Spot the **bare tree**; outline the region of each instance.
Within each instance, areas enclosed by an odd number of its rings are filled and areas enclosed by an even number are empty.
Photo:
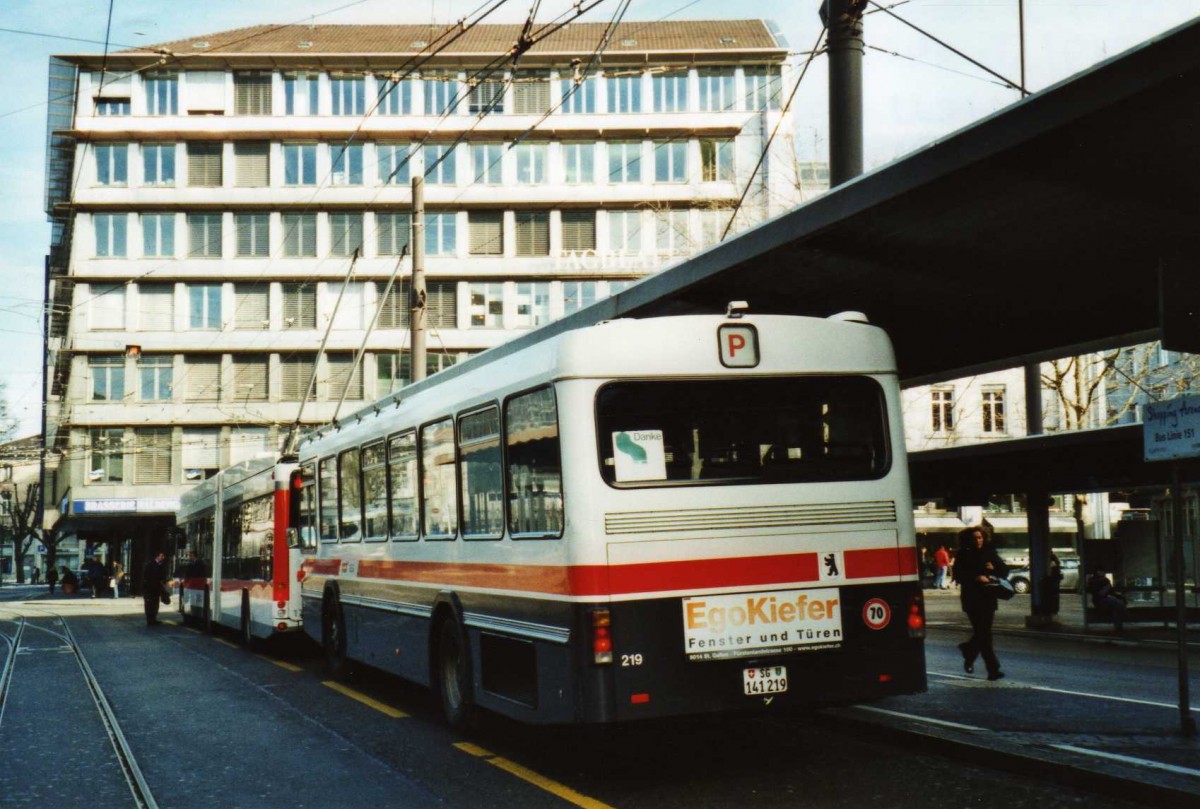
[[[0,381],[0,443],[8,441],[12,436],[16,429],[16,419],[10,416],[5,382]]]
[[[3,509],[11,536],[14,563],[16,570],[16,581],[21,584],[25,582],[24,561],[38,533],[40,486],[36,481],[23,485],[11,482],[0,487],[0,505]]]

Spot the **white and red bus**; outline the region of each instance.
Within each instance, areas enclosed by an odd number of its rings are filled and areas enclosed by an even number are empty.
[[[693,316],[615,320],[480,356],[392,396],[301,442],[301,536],[311,536],[302,570],[303,629],[322,645],[331,670],[355,660],[437,689],[451,724],[478,706],[532,723],[603,723],[707,712],[852,702],[925,690],[924,625],[895,360],[887,335],[850,312],[827,319],[786,316]]]
[[[298,548],[289,548],[289,529],[295,523],[301,486],[296,464],[265,456],[228,467],[188,491],[182,498],[176,523],[186,536],[186,548],[197,553],[197,562],[190,567],[186,557],[177,559],[175,574],[179,582],[179,608],[184,621],[210,628],[217,624],[237,630],[245,644],[300,629],[300,594],[296,576],[301,559]],[[293,532],[291,545],[298,545]]]

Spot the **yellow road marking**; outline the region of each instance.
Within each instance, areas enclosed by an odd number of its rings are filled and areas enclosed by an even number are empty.
[[[215,642],[222,644],[234,649],[240,648],[238,645],[220,638],[214,638]]]
[[[201,632],[200,630],[192,627],[188,627],[186,626],[182,628],[186,629],[185,630],[193,633],[200,634]]]
[[[324,681],[322,684],[359,702],[394,718],[407,718],[407,714],[397,709],[380,702],[334,681]]]
[[[460,742],[453,746],[471,755],[483,758],[489,763],[572,804],[585,809],[614,809],[610,805],[581,794],[566,786],[532,771],[510,760],[497,756],[482,748],[467,742]]]
[[[277,660],[261,655],[254,655],[258,658],[274,664],[289,671],[298,672],[303,671],[302,667],[283,661]]]

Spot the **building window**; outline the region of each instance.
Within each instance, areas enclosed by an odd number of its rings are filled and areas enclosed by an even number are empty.
[[[609,250],[616,255],[638,255],[641,251],[641,211],[637,210],[608,211],[609,243]]]
[[[596,112],[596,78],[586,78],[577,82],[573,79],[563,80],[560,83],[562,97],[561,112],[569,114],[588,114]]]
[[[658,210],[654,212],[656,235],[656,250],[661,255],[675,256],[690,254],[691,248],[689,214],[688,210]]]
[[[360,116],[365,114],[365,79],[361,76],[342,76],[331,73],[330,82],[332,105],[332,114],[336,116]]]
[[[503,292],[504,284],[500,283],[472,282],[470,286],[470,323],[472,327],[485,328],[502,328],[503,310]]]
[[[453,113],[457,99],[458,87],[457,74],[430,72],[424,74],[424,111],[426,115],[444,115]]]
[[[426,237],[426,255],[431,256],[454,256],[457,252],[456,230],[457,226],[457,215],[453,213],[427,213],[425,217]]]
[[[316,184],[316,144],[283,144],[284,180],[284,186],[310,186]]]
[[[123,400],[125,395],[125,358],[121,356],[94,356],[89,358],[89,366],[92,382],[91,401],[98,402],[119,402]]]
[[[592,210],[569,210],[561,212],[561,221],[562,251],[567,252],[573,252],[594,251],[596,247],[596,212]]]
[[[380,185],[387,185],[391,184],[404,185],[410,182],[411,145],[407,143],[378,143],[376,147],[378,175]]]
[[[641,181],[641,153],[642,145],[640,141],[618,141],[608,143],[609,183],[636,183]]]
[[[515,149],[516,155],[516,180],[518,184],[541,184],[545,182],[545,171],[547,144],[543,143],[530,143],[526,142],[518,144]]]
[[[184,428],[182,438],[183,478],[185,482],[196,482],[214,476],[221,466],[220,428]]]
[[[514,114],[523,115],[542,115],[548,112],[550,107],[550,84],[548,72],[528,71],[521,71],[513,78],[513,106]]]
[[[773,110],[780,109],[782,78],[780,69],[776,67],[762,66],[758,67],[745,67],[744,72],[746,100],[746,110],[757,111],[766,109]]]
[[[361,252],[363,239],[363,213],[331,213],[329,217],[331,236],[331,256],[351,256],[356,250]]]
[[[173,258],[175,254],[175,214],[142,214],[142,258]]]
[[[500,185],[503,181],[503,167],[504,143],[473,143],[471,147],[471,152],[475,183],[493,185]]]
[[[564,178],[566,183],[571,184],[594,183],[594,163],[595,143],[587,143],[564,143],[561,148],[564,162]]]
[[[295,72],[284,72],[283,81],[285,100],[285,111],[286,115],[307,116],[314,116],[318,114],[318,99],[319,77],[317,73]]]
[[[329,354],[328,359],[328,373],[329,377],[327,390],[328,400],[337,401],[343,397],[347,400],[360,400],[364,398],[361,364],[354,364],[354,354]]]
[[[140,400],[144,402],[157,401],[168,401],[172,400],[173,380],[173,368],[174,358],[170,355],[144,355],[139,358],[138,365]]]
[[[124,428],[108,428],[89,430],[89,463],[88,482],[92,484],[107,483],[122,483],[124,479],[123,449],[124,435]]]
[[[235,185],[239,187],[266,187],[270,185],[269,154],[269,144],[265,142],[234,143],[235,171]]]
[[[383,396],[396,392],[409,383],[411,379],[411,355],[407,350],[393,354],[376,354],[376,396]],[[428,352],[426,356],[426,376],[430,376],[454,365],[457,361],[457,355],[437,352]]]
[[[637,113],[641,111],[641,92],[642,76],[640,71],[632,74],[608,75],[606,81],[608,108],[608,113]]]
[[[222,161],[223,143],[203,143],[193,142],[187,144],[188,164],[188,185],[194,187],[218,187],[222,185],[223,179]]]
[[[363,185],[363,144],[345,144],[343,145],[331,145],[331,151],[333,155],[331,181],[333,185]]]
[[[540,326],[550,322],[550,282],[517,282],[516,287],[516,313],[515,326],[528,328]]]
[[[505,81],[498,79],[484,79],[475,83],[468,95],[468,113],[481,116],[491,114],[502,114],[504,110],[504,97]]]
[[[187,218],[189,233],[189,245],[188,256],[192,258],[220,258],[222,254],[222,223],[223,215],[219,213],[210,214],[188,214]]]
[[[280,400],[289,402],[304,401],[308,390],[315,363],[315,355],[306,355],[302,356],[285,356],[281,358],[281,379]]]
[[[96,144],[93,148],[95,153],[96,171],[96,183],[101,186],[123,186],[128,184],[128,144]]]
[[[316,237],[316,214],[282,214],[282,224],[284,232],[283,243],[283,255],[290,258],[303,257],[315,257],[317,252]]]
[[[192,284],[188,286],[189,308],[189,328],[199,330],[218,330],[222,328],[221,306],[222,284]]]
[[[269,401],[269,361],[267,355],[234,355],[232,365],[233,383],[232,398],[236,403]]]
[[[687,181],[687,141],[666,141],[654,143],[655,169],[655,177],[657,183],[682,183]]]
[[[717,207],[718,208],[708,208],[700,210],[700,246],[708,246],[720,242],[733,216],[733,209]]]
[[[725,111],[734,109],[736,105],[734,87],[735,72],[733,68],[699,69],[699,106],[701,111]]]
[[[135,452],[135,466],[134,483],[141,485],[158,485],[171,483],[171,427],[164,428],[138,428],[134,430]]]
[[[263,330],[269,328],[269,297],[268,290],[264,284],[239,284],[234,285],[235,308],[234,313],[234,329]]]
[[[174,115],[178,114],[178,73],[148,73],[143,79],[143,87],[145,95],[147,115],[155,116]]]
[[[174,284],[147,284],[143,283],[138,285],[138,328],[142,331],[174,331],[174,301],[175,293]]]
[[[455,150],[453,143],[440,143],[436,144],[428,144],[422,147],[422,153],[424,164],[424,176],[427,183],[432,184],[454,185],[456,181]]]
[[[102,258],[111,257],[125,257],[127,253],[127,214],[97,214],[92,215],[95,233],[95,255]]]
[[[377,113],[383,115],[412,115],[413,82],[409,80],[403,80],[377,77],[377,90],[378,96]]]
[[[315,283],[284,283],[282,287],[282,324],[285,329],[312,329],[316,327],[316,306]]]
[[[175,144],[143,144],[141,148],[143,163],[143,172],[142,181],[143,185],[162,186],[175,186]]]
[[[269,213],[239,213],[234,215],[237,240],[235,255],[239,257],[269,257]]]
[[[983,433],[1006,433],[1005,391],[1002,387],[982,390],[982,409]]]
[[[703,182],[726,181],[731,181],[735,180],[734,161],[734,141],[727,139],[702,139],[700,143],[702,178]]]
[[[235,98],[234,111],[236,115],[263,116],[272,115],[272,74],[266,71],[234,72],[233,77]]]
[[[195,402],[214,402],[220,400],[221,386],[221,358],[209,356],[184,356],[184,378],[186,386],[185,400]]]
[[[124,284],[100,287],[92,286],[93,296],[88,303],[89,313],[89,325],[91,330],[123,330],[125,326],[126,293]]]
[[[514,216],[515,223],[516,256],[549,256],[549,211],[517,211]]]
[[[95,101],[95,116],[128,116],[131,112],[131,103],[129,98],[97,98]]]
[[[594,303],[598,300],[598,283],[594,281],[586,281],[582,282],[563,282],[564,308],[564,314],[570,314]]]
[[[932,389],[931,394],[931,403],[932,431],[937,432],[950,431],[954,429],[953,389]]]
[[[409,294],[409,282],[401,280],[394,284],[390,290],[384,295],[385,286],[378,284],[378,293],[382,298],[378,308],[378,317],[376,326],[381,329],[395,329],[408,328],[409,324],[410,303]]]
[[[504,254],[503,229],[503,213],[499,211],[472,211],[467,214],[470,237],[469,253],[473,255],[490,256],[499,256]]]
[[[377,237],[377,254],[381,256],[396,256],[401,255],[405,248],[410,244],[411,232],[411,215],[407,213],[376,212],[375,217],[375,226]]]
[[[683,68],[672,72],[653,75],[652,80],[655,112],[679,112],[686,111],[688,107],[687,93],[688,81],[687,71]]]

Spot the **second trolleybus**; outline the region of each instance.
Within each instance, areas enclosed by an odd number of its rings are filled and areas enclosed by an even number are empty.
[[[925,690],[924,624],[895,360],[888,337],[858,314],[825,319],[789,316],[689,316],[614,320],[472,360],[387,398],[301,442],[299,537],[310,537],[302,570],[303,629],[322,645],[332,670],[357,660],[437,689],[448,721],[458,724],[477,706],[532,723],[606,723],[685,714],[861,701]]]

